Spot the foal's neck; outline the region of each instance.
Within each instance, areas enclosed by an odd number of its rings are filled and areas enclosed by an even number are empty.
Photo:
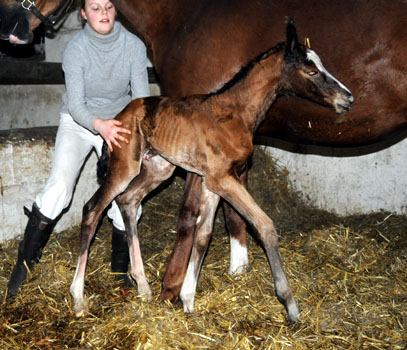
[[[259,124],[264,120],[266,113],[276,99],[280,82],[282,66],[284,62],[283,52],[277,52],[255,63],[246,76],[222,93],[222,97],[235,104],[238,109],[242,111],[240,115],[244,120],[247,126],[253,133]]]

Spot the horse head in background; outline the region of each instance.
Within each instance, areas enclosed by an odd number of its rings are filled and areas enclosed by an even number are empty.
[[[4,40],[8,40],[12,43],[17,44],[25,44],[31,42],[33,38],[32,30],[37,27],[42,22],[47,25],[53,25],[60,19],[69,8],[73,1],[74,0],[57,0],[53,1],[43,0],[0,0],[0,39]]]

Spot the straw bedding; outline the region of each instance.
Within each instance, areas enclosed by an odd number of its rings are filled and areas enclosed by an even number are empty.
[[[178,211],[184,181],[181,173],[164,189],[146,202],[139,230],[146,270],[154,296],[150,301],[141,300],[134,290],[126,290],[117,286],[110,271],[110,223],[105,219],[92,248],[86,278],[85,293],[90,313],[78,320],[73,315],[69,287],[72,280],[78,255],[78,239],[79,227],[52,236],[44,252],[41,262],[32,273],[14,303],[8,305],[4,300],[4,292],[17,253],[18,239],[0,244],[0,295],[2,299],[0,315],[0,349],[296,349],[407,349],[407,218],[386,213],[343,218],[305,206],[298,195],[289,188],[285,170],[278,167],[275,162],[266,156],[261,148],[256,148],[248,187],[259,203],[273,219],[280,235],[280,250],[286,271],[301,310],[299,321],[295,324],[288,324],[285,310],[275,296],[270,270],[264,253],[253,238],[249,235],[249,255],[251,266],[247,274],[228,276],[229,243],[224,227],[222,210],[218,211],[213,237],[198,284],[194,315],[183,314],[181,303],[169,304],[158,300],[165,265],[172,248]]]

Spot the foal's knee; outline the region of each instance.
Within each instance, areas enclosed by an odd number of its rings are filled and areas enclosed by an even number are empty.
[[[81,222],[82,229],[89,228],[95,225],[95,224],[98,220],[98,216],[94,209],[95,208],[92,202],[93,201],[88,201],[84,206],[82,212],[82,224]]]
[[[278,247],[278,236],[274,226],[266,225],[262,225],[258,227],[257,226],[258,232],[258,233],[261,239],[266,247],[271,247],[273,248]]]

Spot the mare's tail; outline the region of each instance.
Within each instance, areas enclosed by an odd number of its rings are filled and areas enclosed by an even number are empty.
[[[102,153],[97,163],[97,174],[98,182],[101,184],[104,180],[106,176],[108,168],[108,147],[106,142],[104,142],[102,148]]]

